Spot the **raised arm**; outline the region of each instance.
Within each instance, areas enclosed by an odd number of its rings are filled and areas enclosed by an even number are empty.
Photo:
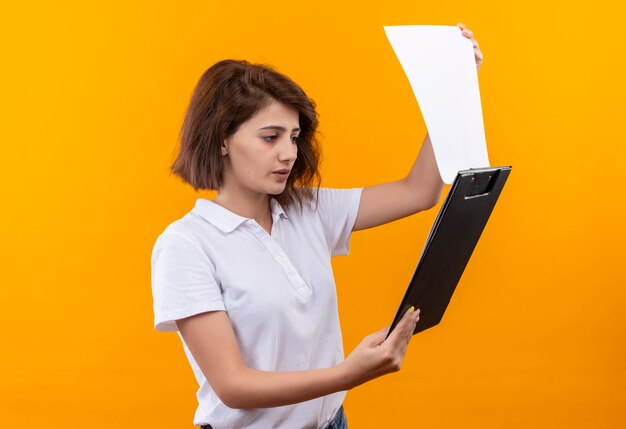
[[[360,205],[353,231],[375,227],[416,213],[430,208],[437,204],[443,189],[443,184],[438,169],[429,135],[427,134],[421,149],[415,162],[407,176],[397,181],[363,188]],[[483,55],[471,31],[462,23],[456,24],[464,36],[472,41],[477,71],[483,62]]]
[[[419,311],[412,314],[407,313],[388,338],[384,340],[389,327],[367,336],[341,364],[332,368],[286,372],[262,371],[247,367],[243,359],[227,313],[223,311],[212,311],[177,320],[177,325],[186,344],[205,377],[221,401],[230,408],[267,408],[297,403],[349,389],[379,376],[399,370],[409,341],[418,319]]]
[[[416,213],[433,207],[438,202],[444,185],[441,179],[435,159],[431,141],[427,133],[417,158],[408,175],[400,180],[370,187],[363,189],[359,209],[353,231],[375,227]]]

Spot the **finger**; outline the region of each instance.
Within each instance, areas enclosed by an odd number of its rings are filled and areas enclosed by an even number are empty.
[[[400,344],[408,342],[412,336],[416,324],[419,317],[419,309],[415,311],[412,306],[405,314],[384,343],[389,343],[390,346],[394,348],[399,346]]]
[[[463,35],[468,38],[472,38],[473,34],[473,32],[469,29],[463,29],[462,32]]]
[[[367,345],[370,347],[376,346],[382,343],[385,339],[390,327],[390,325],[387,326],[372,334],[367,337]]]
[[[457,26],[462,30],[466,29],[467,27],[462,22],[458,22],[460,23],[457,23]]]
[[[483,55],[480,49],[476,48],[474,51],[475,55],[475,61],[477,64],[477,66],[481,66],[479,65],[482,64],[483,60]]]

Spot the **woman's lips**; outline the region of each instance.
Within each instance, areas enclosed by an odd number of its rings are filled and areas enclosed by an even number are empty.
[[[282,181],[286,181],[287,180],[290,173],[288,172],[282,173],[278,172],[274,172],[272,173],[278,180]]]

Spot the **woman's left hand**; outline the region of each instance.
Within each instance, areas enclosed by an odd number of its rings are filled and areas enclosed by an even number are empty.
[[[466,37],[472,41],[473,46],[474,50],[474,54],[476,65],[477,71],[482,63],[483,59],[483,55],[478,45],[478,42],[473,37],[473,32],[462,23],[458,23],[457,26],[462,30],[462,34]]]

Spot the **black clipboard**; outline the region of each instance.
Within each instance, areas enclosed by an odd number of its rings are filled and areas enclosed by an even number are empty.
[[[419,320],[413,334],[420,332],[439,324],[452,296],[511,171],[511,165],[502,167],[484,168],[459,171],[431,229],[414,274],[386,337],[388,337],[411,305],[420,310]]]

